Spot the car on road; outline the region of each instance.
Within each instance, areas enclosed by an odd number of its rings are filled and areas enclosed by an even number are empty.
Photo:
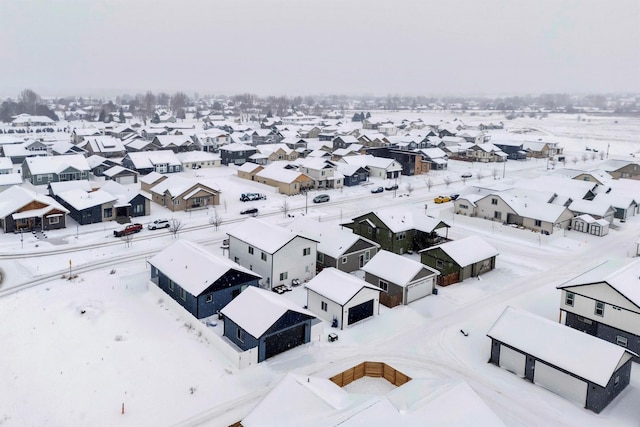
[[[170,223],[168,219],[158,219],[148,224],[148,229],[150,230],[154,230],[164,228],[168,228],[170,227]]]
[[[390,191],[396,190],[400,187],[396,184],[392,184],[385,187],[385,190]]]
[[[316,196],[315,196],[313,200],[314,203],[320,203],[327,202],[330,200],[330,196],[327,194],[321,194]]]
[[[472,177],[472,173],[470,172],[466,172],[461,175],[461,178],[470,178]]]
[[[132,223],[134,224],[130,224],[126,225],[123,229],[113,231],[115,237],[123,237],[132,234],[140,232],[143,228],[142,224],[136,223]]]
[[[444,196],[440,195],[442,196],[436,196],[438,197],[434,198],[434,202],[437,204],[444,203],[451,201],[451,198],[448,196]]]
[[[380,193],[384,191],[383,187],[380,186],[371,190],[371,193]]]
[[[248,208],[241,211],[240,214],[245,215],[251,215],[256,216],[258,213],[258,208],[252,207],[253,208]]]

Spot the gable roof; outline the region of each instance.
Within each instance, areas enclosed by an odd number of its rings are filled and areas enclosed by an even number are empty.
[[[315,316],[309,311],[300,307],[288,299],[270,291],[251,286],[242,292],[226,306],[221,311],[221,313],[255,338],[259,338],[279,319],[288,311],[298,312],[315,319]]]
[[[459,240],[451,241],[422,250],[421,252],[428,252],[439,248],[455,261],[459,265],[463,267],[500,255],[497,250],[479,236],[470,236]]]
[[[184,193],[192,193],[192,189],[197,186],[197,190],[204,190],[211,193],[211,190],[219,192],[216,186],[213,182],[203,180],[186,178],[178,175],[168,177],[167,179],[161,181],[149,189],[152,193],[163,194],[169,192],[173,200],[174,199],[181,196],[185,199],[188,199],[190,195]]]
[[[258,274],[236,263],[225,257],[218,256],[196,243],[180,239],[151,258],[148,263],[156,268],[192,295],[198,296],[230,270],[238,271],[257,278],[262,278]]]
[[[316,243],[316,241],[307,237],[292,232],[282,227],[261,221],[255,218],[248,218],[229,232],[229,235],[268,253],[273,254],[297,237],[300,237]]]
[[[617,369],[635,354],[622,347],[603,340],[551,320],[508,306],[498,318],[487,334],[488,336],[587,380],[604,387]]]
[[[380,248],[379,244],[352,232],[351,230],[345,229],[311,220],[308,218],[301,218],[290,224],[289,227],[293,232],[297,232],[316,240],[318,242],[317,251],[336,259],[340,257],[349,249],[359,241],[361,240],[369,244],[373,247]]]
[[[85,157],[80,154],[75,154],[73,155],[45,156],[30,157],[25,159],[26,164],[27,164],[32,175],[38,175],[52,173],[58,173],[62,172],[70,167],[80,171],[89,171],[90,168]]]
[[[338,304],[343,305],[350,301],[354,296],[364,288],[368,288],[380,292],[380,288],[372,285],[357,277],[339,270],[333,267],[329,267],[324,269],[309,281],[304,287],[319,294]]]
[[[30,210],[29,212],[35,213],[37,210],[39,215],[44,215],[53,210],[57,210],[65,213],[69,213],[69,211],[51,197],[39,194],[20,186],[15,185],[2,192],[2,197],[0,203],[0,218],[4,218],[29,204],[35,201],[45,205],[45,208]]]
[[[414,280],[420,271],[424,270],[428,271],[434,275],[439,275],[439,272],[419,262],[402,255],[400,255],[384,250],[380,250],[375,256],[370,259],[368,263],[363,266],[362,270],[368,273],[389,281],[400,286],[404,287]]]
[[[75,188],[58,193],[57,196],[58,197],[77,210],[83,210],[92,207],[102,205],[106,203],[116,202],[118,198],[103,190],[98,190],[90,192],[85,191],[79,188]]]
[[[130,152],[127,155],[136,169],[148,169],[152,168],[156,165],[163,164],[167,164],[175,166],[178,166],[182,164],[174,152],[170,150],[160,150],[156,151]]]
[[[390,206],[371,212],[394,233],[412,230],[417,230],[428,233],[432,232],[439,228],[450,226],[446,223],[438,219],[425,215],[424,210],[415,207],[399,206]],[[354,219],[363,218],[368,213]]]

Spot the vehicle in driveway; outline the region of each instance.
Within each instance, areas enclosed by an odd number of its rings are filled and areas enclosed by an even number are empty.
[[[380,193],[384,191],[383,187],[380,186],[371,190],[371,193]]]
[[[470,172],[466,172],[461,175],[461,178],[470,178],[472,177],[472,173]]]
[[[129,224],[124,227],[123,229],[119,230],[114,230],[113,232],[115,237],[123,237],[132,234],[137,233],[141,231],[143,227],[142,224],[136,223],[132,223],[134,224]]]
[[[170,223],[168,219],[158,219],[148,224],[148,229],[150,230],[154,230],[164,228],[168,228],[170,227]]]
[[[314,197],[313,202],[316,203],[320,203],[327,202],[330,200],[330,196],[327,194],[322,194]]]
[[[240,201],[244,202],[258,200],[266,200],[267,198],[265,194],[259,193],[243,193],[240,198]]]
[[[245,215],[251,215],[256,216],[258,213],[258,208],[252,207],[253,208],[248,208],[241,211],[240,214]]]
[[[400,187],[396,184],[391,184],[393,185],[389,185],[384,188],[385,190],[390,191],[396,190]]]
[[[460,195],[456,193],[457,194],[452,194],[449,196],[452,201],[454,201],[458,199]]]
[[[448,196],[444,196],[440,195],[442,196],[436,196],[438,197],[434,198],[434,202],[437,204],[444,203],[451,201],[451,198]]]

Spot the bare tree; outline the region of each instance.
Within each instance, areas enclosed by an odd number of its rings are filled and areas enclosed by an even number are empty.
[[[582,159],[583,163],[587,163],[586,162],[588,159],[588,157],[586,153],[583,153],[581,157],[581,161]]]
[[[597,155],[594,151],[591,155],[591,160],[594,161],[596,160],[597,156]]]
[[[280,208],[283,211],[284,217],[287,217],[288,213],[290,209],[290,205],[288,200],[286,199],[285,199],[282,204]]]
[[[602,150],[599,154],[600,160],[604,160],[605,156],[605,154]]]
[[[407,183],[405,186],[405,188],[410,196],[414,190],[414,188],[412,184],[411,183]]]
[[[169,220],[170,224],[169,230],[170,232],[173,236],[173,238],[177,238],[177,235],[179,231],[183,228],[183,224],[181,220],[179,219],[173,218]]]
[[[447,188],[451,183],[451,178],[449,176],[445,176],[444,181],[444,182]],[[463,182],[466,182],[466,180],[467,179],[463,178]]]
[[[426,181],[425,183],[429,191],[430,191],[433,185],[433,182],[431,178],[429,177]]]
[[[574,156],[571,160],[574,165],[576,164],[578,160],[577,156]]]
[[[220,225],[222,224],[223,220],[222,216],[214,209],[214,213],[209,218],[209,223],[215,227],[213,228],[217,231]]]
[[[184,110],[189,100],[186,94],[182,92],[177,92],[171,97],[170,102],[171,107],[173,114],[177,116],[184,114]]]
[[[484,177],[484,175],[482,171],[479,171],[476,176],[476,177],[479,183]]]
[[[20,92],[19,100],[25,107],[26,112],[30,114],[35,114],[37,105],[41,99],[39,95],[34,91],[30,89],[25,89]]]

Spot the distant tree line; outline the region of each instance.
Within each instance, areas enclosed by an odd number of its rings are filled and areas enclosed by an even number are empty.
[[[59,119],[56,114],[43,103],[40,96],[34,91],[30,89],[26,89],[21,92],[17,102],[10,99],[3,102],[0,106],[0,121],[7,123],[13,121],[14,117],[20,114],[28,114],[40,116],[46,116],[54,120],[58,120]]]

